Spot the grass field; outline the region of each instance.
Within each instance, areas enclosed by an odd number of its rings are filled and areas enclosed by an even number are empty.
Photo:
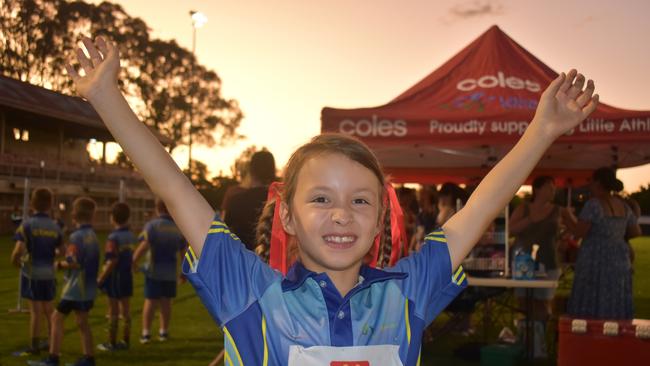
[[[196,296],[191,284],[187,283],[178,287],[178,295],[173,304],[170,331],[170,340],[164,343],[157,342],[155,335],[153,342],[147,345],[140,345],[138,341],[141,327],[141,312],[143,301],[143,275],[136,275],[134,286],[134,296],[131,301],[133,323],[132,328],[132,346],[130,351],[107,354],[97,352],[97,364],[102,365],[190,365],[207,365],[222,348],[222,334]],[[29,313],[9,313],[7,309],[15,309],[17,302],[18,271],[8,263],[13,243],[8,236],[1,236],[0,242],[0,323],[0,365],[25,365],[25,359],[12,356],[12,352],[27,345]],[[73,362],[81,355],[80,340],[73,314],[66,321],[62,362]],[[107,307],[106,296],[99,296],[90,314],[90,318],[95,344],[106,341],[107,337],[105,316]],[[151,333],[157,334],[158,322],[156,318]],[[99,234],[100,242],[104,242],[106,235]]]
[[[139,365],[207,365],[222,348],[222,334],[200,302],[190,284],[179,285],[178,296],[174,301],[170,331],[171,339],[165,343],[153,342],[147,345],[139,345],[138,340],[140,332],[141,311],[143,299],[143,276],[136,276],[132,306],[133,325],[132,330],[132,349],[126,352],[98,353],[96,357],[98,365]],[[0,319],[0,365],[25,365],[25,358],[14,357],[10,353],[27,345],[29,313],[12,313],[7,310],[16,308],[17,296],[18,271],[8,263],[13,244],[9,236],[0,236]],[[636,253],[634,288],[636,314],[638,318],[650,318],[650,236],[632,240]],[[480,334],[467,338],[459,336],[447,336],[425,346],[422,359],[422,365],[476,365],[479,363],[459,360],[453,357],[453,351],[465,343],[482,340],[486,335]],[[80,355],[80,340],[72,315],[66,320],[65,335],[63,346],[63,363],[72,362]],[[106,297],[100,296],[90,314],[95,344],[105,341],[107,336],[105,315],[107,306]],[[504,325],[512,326],[508,323],[510,316],[501,319],[497,319],[487,334],[487,339],[492,339]],[[558,292],[558,297],[566,297],[570,288],[570,278]],[[552,357],[549,361],[534,363],[538,365],[553,365]],[[473,322],[480,323],[480,311],[477,311]],[[441,323],[447,319],[443,313],[436,322]],[[157,332],[157,320],[152,331]],[[100,240],[104,241],[105,235],[100,235]],[[494,309],[503,313],[503,309]]]

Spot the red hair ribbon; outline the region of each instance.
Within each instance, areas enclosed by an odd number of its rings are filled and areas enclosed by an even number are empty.
[[[280,217],[281,195],[284,184],[279,182],[273,182],[269,188],[267,201],[274,200],[275,204],[274,213],[271,231],[269,266],[285,274],[292,263],[288,263],[288,248],[289,236],[284,230]],[[391,256],[388,265],[392,266],[403,256],[408,255],[408,248],[404,226],[403,213],[395,191],[391,184],[387,182],[384,187],[383,198],[383,208],[382,219],[386,213],[386,207],[390,207],[391,243],[392,241]],[[381,231],[375,238],[373,246],[371,250],[372,258],[369,264],[372,267],[376,267],[378,259],[380,241],[383,234],[383,226]]]
[[[284,274],[286,274],[288,269],[287,258],[288,236],[283,227],[280,216],[281,198],[281,192],[284,185],[280,182],[273,182],[268,189],[267,202],[271,200],[275,201],[274,213],[271,231],[269,264],[272,268],[280,271]]]
[[[386,213],[386,208],[390,207],[391,242],[391,256],[389,260],[388,266],[392,266],[403,256],[408,255],[408,247],[406,237],[406,232],[404,226],[403,212],[395,191],[391,183],[386,182],[384,186],[383,205],[384,209],[381,216],[383,218]],[[372,250],[372,258],[370,262],[370,267],[376,267],[378,259],[381,239],[383,232],[383,219],[382,221],[382,230],[375,238]]]
[[[385,191],[388,193],[390,205],[390,213],[391,235],[392,244],[391,257],[388,265],[391,266],[395,264],[402,256],[408,256],[408,245],[405,228],[403,212],[395,191],[392,185],[388,181],[385,185]]]

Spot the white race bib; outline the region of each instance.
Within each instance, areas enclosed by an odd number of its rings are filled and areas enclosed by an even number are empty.
[[[301,346],[292,345],[289,350],[289,355],[288,366],[303,366],[307,365],[314,366],[403,366],[399,358],[399,346],[395,345],[377,345],[367,346],[345,347],[316,346],[305,348]]]

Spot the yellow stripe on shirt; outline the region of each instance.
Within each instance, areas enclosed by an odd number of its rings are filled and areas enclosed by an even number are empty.
[[[266,331],[266,321],[264,316],[262,316],[262,325],[263,345],[264,346],[263,353],[263,366],[267,366],[268,364],[268,349]]]
[[[190,257],[191,257],[192,261],[196,261],[197,259],[197,258],[194,252],[192,247],[190,246],[188,246],[188,251],[187,250],[186,254],[189,253]]]
[[[466,278],[466,274],[464,272],[461,277],[456,284],[459,285],[463,284],[462,283],[465,279]]]
[[[462,264],[457,270],[454,275],[453,274],[452,280],[455,282],[459,276],[463,271]]]
[[[194,262],[190,257],[190,256],[189,252],[186,252],[185,255],[185,257],[190,267],[190,272],[195,272],[194,267]]]
[[[408,345],[410,346],[411,336],[410,321],[409,316],[408,303],[408,299],[405,299],[405,313],[406,329]]]
[[[466,273],[465,275],[463,268],[460,265],[458,269],[452,278],[452,282],[458,285],[461,285],[463,281],[466,277]]]
[[[447,241],[443,231],[439,230],[438,231],[434,231],[428,234],[425,238],[425,240],[430,240],[439,242],[446,243]]]
[[[230,234],[230,230],[226,228],[211,228],[213,229],[209,229],[208,234],[221,233],[223,233]]]
[[[447,242],[446,238],[443,237],[429,236],[424,238],[426,239],[424,240],[428,240],[435,241],[443,243],[447,243]]]
[[[226,336],[233,348],[237,357],[238,363],[238,365],[242,366],[244,365],[242,361],[241,357],[235,342],[227,328],[228,327],[223,326],[223,332],[225,336]]]

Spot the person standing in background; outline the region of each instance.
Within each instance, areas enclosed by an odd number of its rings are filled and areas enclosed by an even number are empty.
[[[265,150],[255,152],[251,158],[249,169],[249,187],[232,195],[226,204],[224,212],[224,221],[233,233],[239,237],[244,245],[250,250],[255,250],[258,243],[255,242],[256,226],[260,215],[267,199],[269,185],[275,180],[276,175],[275,162],[272,153]]]
[[[410,241],[410,245],[409,247],[411,252],[419,250],[421,244],[424,243],[424,237],[429,233],[436,229],[438,212],[437,207],[437,190],[435,185],[426,185],[420,190],[419,201],[419,211],[416,216],[415,225],[415,232]]]
[[[41,341],[40,337],[42,317],[46,317],[48,327],[48,335],[51,328],[51,317],[53,310],[53,302],[56,292],[56,281],[54,263],[57,251],[62,251],[63,247],[62,232],[55,222],[47,213],[51,208],[53,200],[53,193],[47,188],[38,188],[33,191],[30,204],[35,214],[19,224],[14,236],[15,246],[11,256],[11,262],[22,270],[20,271],[21,281],[20,287],[21,297],[29,300],[30,320],[30,346],[19,354],[25,356],[38,354],[41,347]]]
[[[158,217],[153,219],[146,224],[139,238],[140,242],[133,255],[133,268],[137,268],[137,262],[143,255],[147,254],[147,262],[144,266],[143,271],[145,275],[145,288],[144,293],[145,299],[142,312],[142,331],[140,343],[147,344],[151,341],[150,331],[156,309],[160,307],[159,341],[166,341],[169,336],[168,332],[171,316],[172,299],[176,297],[178,274],[178,261],[187,245],[185,239],[169,214],[166,206],[162,200],[156,199],[156,208]]]
[[[73,366],[95,366],[92,330],[89,324],[89,312],[93,308],[97,287],[97,276],[99,268],[99,244],[92,225],[96,208],[96,202],[88,197],[80,197],[74,201],[72,211],[73,222],[76,228],[70,235],[66,249],[65,260],[55,262],[55,268],[66,270],[64,278],[65,284],[61,292],[61,299],[52,315],[52,329],[50,335],[49,356],[41,361],[27,361],[29,366],[58,366],[64,334],[64,322],[67,315],[74,311],[77,325],[81,336],[81,343],[83,356],[75,362]]]
[[[524,202],[517,207],[512,215],[510,223],[510,232],[515,235],[516,239],[513,247],[532,255],[534,245],[539,246],[536,255],[536,262],[539,267],[539,272],[544,272],[548,279],[557,280],[562,273],[558,263],[557,244],[561,219],[567,220],[569,215],[566,209],[555,204],[554,200],[556,190],[554,180],[551,176],[539,176],[532,183],[532,196],[529,202]],[[552,307],[555,289],[533,289],[533,309],[535,346],[534,351],[534,357],[543,358],[547,356],[545,337],[546,324],[552,313]],[[515,289],[515,294],[522,307],[525,305],[524,296],[524,289]]]
[[[568,312],[571,316],[601,319],[632,319],[634,315],[632,289],[632,276],[629,247],[625,239],[640,236],[640,229],[635,216],[623,199],[615,194],[623,189],[623,183],[616,178],[614,170],[604,167],[593,172],[591,187],[592,198],[585,204],[578,219],[569,221],[568,226],[577,238],[583,238],[576,263],[573,285],[568,304]]]
[[[465,190],[456,184],[455,183],[447,182],[442,185],[440,190],[438,193],[438,202],[437,206],[438,208],[437,225],[441,226],[461,208],[466,203],[468,196]]]
[[[98,349],[102,351],[124,350],[129,348],[131,323],[130,308],[130,298],[133,294],[133,285],[132,266],[133,248],[137,243],[137,238],[129,228],[128,224],[130,215],[130,206],[123,202],[116,202],[111,208],[111,223],[115,229],[109,235],[105,247],[105,262],[98,280],[98,285],[106,292],[108,299],[109,327],[108,325],[109,341],[98,345]],[[123,322],[123,341],[117,341],[118,324],[120,317]]]

